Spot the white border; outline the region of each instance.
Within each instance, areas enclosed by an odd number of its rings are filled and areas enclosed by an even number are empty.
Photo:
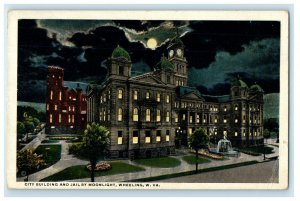
[[[161,187],[158,189],[286,189],[288,185],[288,57],[288,13],[285,11],[51,11],[45,10],[31,11],[27,10],[25,11],[10,11],[8,21],[8,56],[7,109],[9,112],[7,116],[7,148],[7,181],[9,188],[25,188],[24,182],[16,182],[16,154],[15,150],[16,144],[16,119],[17,87],[16,79],[17,75],[17,20],[20,19],[121,19],[160,20],[259,20],[273,20],[281,22],[281,37],[280,46],[281,50],[280,59],[280,136],[279,184],[243,184],[237,183],[229,184],[215,183],[211,184],[205,183],[183,183],[181,184],[159,183]],[[50,187],[54,189],[62,189],[62,187]],[[137,188],[119,188],[117,189],[139,189]],[[51,189],[48,187],[41,187],[40,189]],[[90,187],[87,189],[99,189],[99,187],[92,188]],[[103,187],[100,189],[112,189]],[[39,189],[35,186],[34,189]]]

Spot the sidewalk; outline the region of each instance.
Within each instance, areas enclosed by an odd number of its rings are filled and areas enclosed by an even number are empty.
[[[22,150],[29,149],[35,150],[41,143],[46,137],[45,130],[45,128],[43,128],[37,135],[35,139],[34,139],[23,147]]]
[[[141,165],[129,160],[119,160],[122,162],[137,166],[144,167],[145,171],[136,172],[105,176],[97,177],[95,178],[95,182],[120,182],[132,180],[158,176],[177,173],[191,171],[195,170],[195,164],[191,165],[182,160],[182,156],[171,156],[181,161],[181,163],[179,166],[170,168],[155,168]],[[61,160],[55,164],[39,172],[37,172],[29,176],[29,181],[40,181],[40,180],[63,170],[69,167],[79,165],[85,165],[89,163],[88,161],[81,160],[72,156],[68,154],[68,144],[64,141],[60,141],[62,148],[61,156]],[[227,165],[240,163],[255,160],[259,162],[263,162],[263,155],[259,156],[252,156],[241,153],[239,157],[231,157],[227,160],[214,160],[210,159],[212,162],[208,163],[199,164],[199,170],[214,167]],[[274,153],[266,155],[267,159],[271,157],[278,156],[278,148],[272,146],[274,149]],[[70,180],[73,182],[89,182],[91,178],[85,178],[81,179]],[[18,181],[23,181],[25,178],[18,178]]]

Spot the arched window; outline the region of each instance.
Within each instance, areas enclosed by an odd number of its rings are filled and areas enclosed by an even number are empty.
[[[138,121],[139,117],[138,113],[138,109],[136,108],[134,108],[133,111],[133,120],[134,122]]]
[[[156,117],[156,121],[159,122],[161,121],[161,112],[158,108],[157,110]]]
[[[157,93],[156,99],[158,103],[159,101],[160,103],[160,93]]]
[[[134,90],[133,97],[134,100],[138,100],[138,91],[136,90]]]
[[[151,121],[151,113],[150,109],[146,109],[146,121]]]
[[[150,92],[146,92],[146,99],[149,99],[150,97]]]
[[[121,107],[120,109],[119,107],[118,112],[118,121],[122,121],[123,112]]]
[[[122,89],[118,89],[118,99],[123,99],[123,90]]]
[[[170,112],[168,110],[166,113],[166,122],[169,122],[170,120]]]

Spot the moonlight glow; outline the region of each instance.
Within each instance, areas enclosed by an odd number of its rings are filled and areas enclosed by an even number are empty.
[[[147,44],[148,48],[153,49],[155,49],[157,45],[157,42],[155,38],[150,38],[149,40],[148,38]]]

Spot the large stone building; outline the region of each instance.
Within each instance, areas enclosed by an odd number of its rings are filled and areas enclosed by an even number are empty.
[[[263,143],[263,90],[256,84],[250,87],[239,78],[233,83],[229,95],[221,96],[213,96],[203,95],[195,88],[187,86],[188,74],[188,63],[184,54],[184,44],[177,36],[171,42],[167,49],[168,57],[162,56],[160,62],[154,67],[154,71],[136,76],[131,76],[131,59],[127,51],[118,46],[112,53],[112,57],[108,59],[107,77],[101,85],[89,85],[87,89],[88,108],[87,122],[98,122],[108,128],[111,133],[110,157],[114,158],[121,157],[148,157],[171,154],[175,152],[175,147],[188,146],[187,140],[189,135],[198,127],[204,128],[213,143],[223,138],[230,139],[234,146],[250,146]]]
[[[48,134],[72,134],[79,133],[85,128],[86,124],[86,119],[87,101],[82,89],[78,85],[75,89],[64,86],[64,71],[62,68],[54,66],[48,66],[47,88],[46,111],[46,123],[45,132]]]

